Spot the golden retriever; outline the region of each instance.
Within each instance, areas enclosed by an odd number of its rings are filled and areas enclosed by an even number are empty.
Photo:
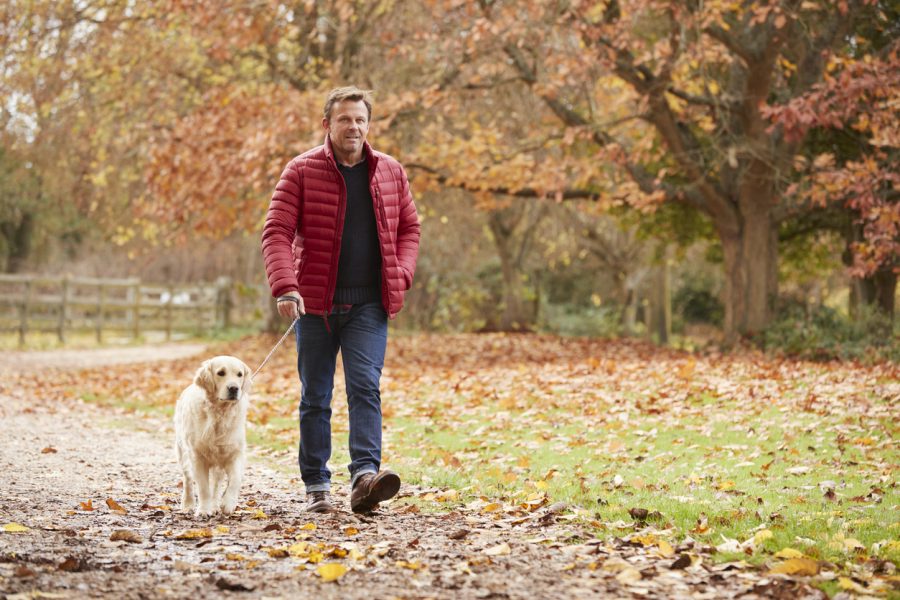
[[[188,512],[195,509],[198,516],[211,516],[218,510],[227,515],[234,511],[245,465],[245,426],[251,386],[251,372],[245,363],[232,356],[218,356],[204,362],[195,375],[193,383],[184,390],[177,401],[174,418],[177,457],[183,473],[182,512]],[[218,489],[226,477],[227,484],[220,499]],[[196,485],[197,503],[193,494]]]

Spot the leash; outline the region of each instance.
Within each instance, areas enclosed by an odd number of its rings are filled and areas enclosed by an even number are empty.
[[[279,341],[275,345],[253,374],[251,376],[251,381],[268,361],[277,349],[284,341],[294,328],[294,326],[299,319],[298,315],[292,322]]]

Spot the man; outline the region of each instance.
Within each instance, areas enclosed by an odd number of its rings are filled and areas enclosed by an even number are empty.
[[[325,100],[323,124],[326,134],[325,143],[294,158],[286,167],[272,197],[262,235],[262,247],[269,284],[281,317],[299,318],[295,326],[301,387],[299,464],[307,495],[307,511],[328,512],[335,510],[330,498],[331,402],[337,353],[342,353],[349,410],[349,436],[351,488],[351,507],[354,512],[368,512],[397,493],[401,481],[395,472],[380,469],[382,424],[380,384],[387,339],[387,321],[400,311],[406,291],[411,287],[418,251],[420,229],[405,170],[394,158],[376,151],[366,141],[372,110],[369,92],[352,87],[334,89]]]

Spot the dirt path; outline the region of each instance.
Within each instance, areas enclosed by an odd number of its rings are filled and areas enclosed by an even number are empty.
[[[484,505],[455,508],[440,514],[421,514],[413,499],[430,491],[403,484],[400,495],[373,516],[358,517],[348,510],[347,490],[338,485],[335,499],[345,510],[332,516],[302,513],[303,496],[292,457],[251,457],[241,494],[240,510],[230,518],[199,519],[176,512],[180,491],[169,423],[77,403],[47,407],[0,396],[0,529],[13,523],[28,528],[22,532],[0,531],[0,596],[7,598],[215,598],[219,597],[404,598],[822,598],[822,593],[780,576],[771,579],[740,565],[711,565],[701,548],[676,547],[674,555],[660,556],[659,548],[621,540],[632,528],[598,539],[565,514],[562,506],[545,506],[516,518],[494,516]],[[336,581],[326,582],[316,571],[327,562],[350,569]],[[123,507],[124,515],[112,511],[108,499]],[[83,352],[76,366],[85,366]]]

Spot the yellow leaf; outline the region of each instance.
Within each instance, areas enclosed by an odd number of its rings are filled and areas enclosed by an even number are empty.
[[[770,573],[792,575],[811,576],[816,575],[819,571],[819,565],[817,561],[806,558],[794,558],[783,561],[771,568]]]
[[[12,522],[4,525],[2,529],[4,532],[11,533],[22,533],[26,532],[31,531],[29,528],[17,523]]]
[[[213,538],[213,533],[210,528],[203,528],[201,529],[189,529],[177,535],[175,539],[190,539]]]
[[[263,520],[268,519],[268,517],[261,509],[257,509],[250,518],[254,519]]]
[[[488,504],[482,508],[482,512],[488,513],[490,512],[494,512],[500,509],[502,504],[498,503],[490,503]]]
[[[673,548],[670,543],[665,540],[659,540],[658,545],[658,552],[662,557],[667,558],[673,556],[675,552]]]
[[[223,525],[220,525],[216,527],[216,532],[224,534],[229,532],[229,528],[228,527]]]
[[[867,593],[867,589],[862,586],[851,579],[850,578],[842,576],[838,578],[838,584],[840,588],[844,590],[853,591],[857,593]]]
[[[491,556],[507,555],[511,554],[511,550],[510,546],[506,542],[501,544],[484,550],[483,552],[488,555]]]
[[[859,540],[852,538],[848,538],[843,541],[844,548],[848,551],[853,551],[866,550],[866,548]]]
[[[774,558],[787,559],[796,558],[800,558],[804,556],[802,552],[792,548],[785,548],[774,554]]]
[[[300,527],[301,530],[305,530],[312,531],[316,530],[317,528],[316,524],[311,522],[309,522]]]
[[[629,567],[624,569],[619,573],[615,577],[619,582],[624,584],[635,583],[643,578],[640,571],[632,567]]]
[[[299,542],[292,545],[288,548],[288,552],[293,556],[306,556],[309,552],[309,546],[308,542]]]
[[[352,527],[346,527],[344,530],[345,535],[351,536],[359,534],[359,530],[357,528],[350,526]]]
[[[539,481],[535,481],[533,485],[538,489],[543,491],[548,489],[548,485],[546,481],[541,480]]]
[[[454,489],[449,489],[436,495],[434,498],[435,501],[440,502],[456,501],[459,497],[458,491]]]
[[[284,548],[269,548],[267,551],[268,555],[273,558],[284,558],[289,556],[289,550]]]
[[[419,570],[423,568],[423,565],[418,561],[409,562],[405,561],[396,561],[395,566],[412,570]]]
[[[753,540],[755,544],[759,544],[766,540],[773,538],[773,532],[767,529],[762,530],[757,532],[754,536]]]
[[[330,582],[336,580],[345,574],[348,570],[347,566],[337,563],[326,563],[318,567],[316,571],[319,576],[321,577],[324,582]]]
[[[226,560],[237,561],[245,561],[246,557],[238,553],[226,553],[225,556]]]

